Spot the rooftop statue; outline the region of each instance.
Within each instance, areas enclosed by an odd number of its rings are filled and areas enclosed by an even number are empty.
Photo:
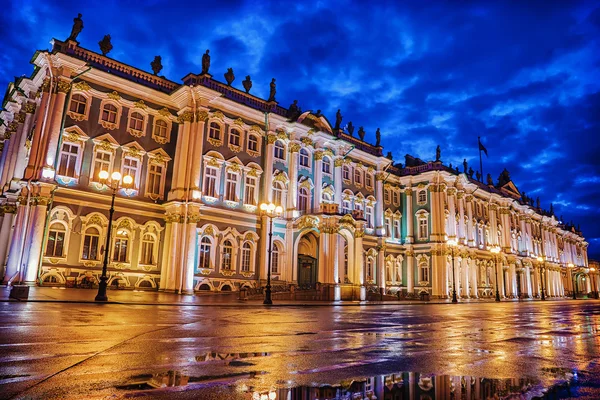
[[[388,151],[386,157],[387,158],[391,160],[393,160],[393,156],[391,151]]]
[[[336,121],[334,130],[335,129],[340,129],[341,124],[343,117],[340,109],[338,109],[336,115]]]
[[[436,158],[435,160],[436,162],[440,161],[441,155],[441,150],[439,145],[437,145],[436,150]]]
[[[455,170],[457,174],[461,173],[459,171],[459,167],[457,166],[456,165]]]
[[[245,80],[243,81],[242,82],[244,88],[246,92],[246,93],[250,93],[249,92],[252,87],[252,82],[250,76],[251,75],[247,75]]]
[[[536,199],[536,208],[540,209],[540,200],[539,195]]]
[[[487,176],[487,185],[493,186],[494,185],[492,177],[490,173],[488,173]]]
[[[463,162],[463,171],[466,175],[468,168],[468,164],[466,160],[466,157]]]
[[[503,186],[510,182],[511,180],[510,175],[507,169],[505,167],[498,179],[498,182],[499,186]]]
[[[354,127],[351,121],[350,120],[346,127],[346,129],[348,132],[350,136],[352,136],[354,131]]]
[[[292,104],[289,106],[287,114],[287,118],[291,120],[293,120],[297,119],[300,113],[300,110],[297,104],[298,102],[298,100],[294,100]]]
[[[210,60],[209,49],[207,49],[205,53],[202,57],[202,70],[201,74],[208,74],[208,73],[210,66]]]
[[[473,178],[474,170],[473,171],[472,167],[470,167],[468,173],[469,178],[473,179],[471,178]]]
[[[364,141],[364,138],[366,133],[364,129],[365,128],[361,126],[358,131],[358,135],[361,141]]]
[[[231,86],[232,82],[235,80],[235,76],[232,68],[228,68],[227,72],[224,75],[225,78],[228,85],[229,86]]]
[[[482,178],[480,171],[477,171],[476,173],[476,177],[477,181],[481,182],[481,178]]]
[[[319,108],[315,114],[314,112],[314,116],[318,118],[322,117],[321,116],[321,111]]]
[[[380,128],[377,128],[376,133],[376,141],[375,145],[376,147],[380,147],[381,137]]]
[[[76,41],[77,37],[80,33],[84,27],[82,19],[81,20],[82,15],[80,12],[77,17],[73,20],[74,22],[71,33],[67,40],[71,40]]]
[[[272,80],[270,84],[270,94],[268,100],[269,102],[274,101],[275,101],[276,89],[276,79],[274,78],[272,78]]]
[[[453,165],[451,162],[449,165],[450,170],[451,169],[453,169]]]
[[[154,60],[150,64],[152,69],[154,73],[154,75],[158,75],[163,68],[161,61],[162,60],[161,56],[155,56]]]
[[[108,34],[103,37],[103,39],[99,42],[98,43],[103,56],[105,56],[112,50],[113,46],[111,42],[111,36]]]

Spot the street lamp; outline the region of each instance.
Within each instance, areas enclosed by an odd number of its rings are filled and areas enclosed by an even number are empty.
[[[498,279],[498,260],[499,256],[494,256],[495,262],[495,270],[496,284],[495,282],[496,290],[496,294],[495,301],[497,302],[501,302],[500,298],[498,286],[499,286]],[[490,248],[490,251],[496,255],[500,254],[501,248],[498,246],[494,246]]]
[[[538,256],[537,259],[538,262],[542,263],[541,268],[540,266],[540,271],[541,291],[541,300],[545,300],[544,286],[543,271],[545,266],[544,265],[544,259],[542,256]]]
[[[575,274],[574,267],[575,267],[573,263],[569,263],[568,265],[571,269],[572,276],[573,288],[572,292],[573,300],[575,300],[577,299],[576,294],[576,289],[575,291],[576,285]]]
[[[261,203],[260,206],[261,215],[266,216],[269,220],[270,224],[269,229],[269,245],[268,254],[269,258],[268,261],[267,282],[265,294],[265,299],[263,304],[268,305],[272,305],[271,292],[271,275],[272,253],[272,241],[273,219],[281,216],[283,212],[283,208],[272,203]]]
[[[452,255],[452,268],[453,284],[452,303],[457,303],[456,286],[455,274],[454,255],[454,250],[455,248],[458,244],[456,240],[454,239],[449,239],[447,242],[451,249]]]
[[[110,242],[115,199],[116,194],[120,187],[129,188],[133,185],[133,178],[129,175],[122,176],[120,172],[116,171],[112,173],[110,182],[108,181],[109,175],[108,171],[102,170],[98,175],[100,184],[107,186],[112,189],[112,195],[111,204],[109,212],[109,217],[103,264],[102,273],[99,284],[98,293],[95,298],[95,301],[108,301],[107,292],[107,267],[109,255]]]

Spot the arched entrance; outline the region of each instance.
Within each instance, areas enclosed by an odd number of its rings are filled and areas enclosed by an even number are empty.
[[[315,289],[318,278],[318,264],[317,260],[318,254],[318,239],[314,232],[309,232],[300,238],[298,245],[297,257],[298,273],[297,275],[299,288],[304,289]]]

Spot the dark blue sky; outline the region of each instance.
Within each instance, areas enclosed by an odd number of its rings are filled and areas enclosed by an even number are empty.
[[[0,86],[3,92],[12,77],[31,73],[30,58],[36,49],[48,49],[51,37],[67,39],[76,13],[82,12],[85,28],[78,38],[82,46],[98,51],[98,41],[106,34],[111,34],[114,48],[108,56],[149,71],[154,55],[162,55],[163,75],[178,82],[187,72],[200,73],[201,56],[208,47],[212,56],[211,74],[224,82],[223,73],[231,66],[237,78],[233,85],[241,89],[241,82],[249,73],[254,83],[252,93],[267,98],[271,77],[277,78],[277,99],[285,108],[296,98],[303,110],[321,109],[331,122],[340,107],[345,121],[366,128],[368,141],[374,142],[375,128],[381,127],[383,145],[402,163],[406,152],[427,160],[434,158],[437,143],[442,147],[442,161],[456,165],[466,158],[475,168],[478,164],[477,136],[481,136],[490,156],[484,159],[484,173],[491,172],[495,180],[505,166],[519,189],[532,197],[539,196],[545,209],[553,202],[556,214],[579,223],[590,245],[590,256],[600,257],[600,3],[567,1],[511,2],[382,2],[366,7],[367,2],[321,1],[317,3],[252,1],[184,2],[146,1],[144,7],[133,1],[57,1],[49,3],[38,1],[12,1],[4,5],[0,36]]]

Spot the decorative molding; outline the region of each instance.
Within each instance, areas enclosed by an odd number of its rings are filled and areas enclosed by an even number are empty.
[[[91,88],[89,84],[85,81],[80,81],[74,84],[73,83],[73,88],[80,91],[87,91],[91,90]]]
[[[107,96],[108,98],[116,101],[120,101],[121,99],[121,97],[119,93],[115,91],[112,92],[107,94]]]
[[[147,105],[145,104],[143,100],[139,100],[139,101],[134,102],[133,106],[135,107],[133,108],[141,109],[143,110],[147,109]]]

